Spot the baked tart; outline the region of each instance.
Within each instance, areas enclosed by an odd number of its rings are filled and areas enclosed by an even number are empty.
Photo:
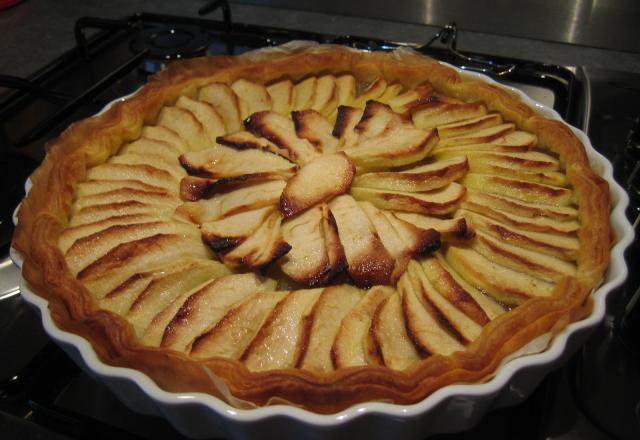
[[[23,273],[31,288],[49,301],[51,314],[60,328],[86,337],[104,363],[141,370],[167,391],[201,391],[227,400],[262,405],[285,402],[321,413],[333,413],[359,402],[374,400],[410,404],[449,384],[483,382],[501,362],[539,336],[586,316],[590,292],[600,283],[608,263],[610,240],[608,184],[591,170],[584,147],[566,124],[544,118],[505,88],[461,76],[453,69],[409,50],[363,52],[336,46],[306,45],[230,57],[210,57],[174,62],[139,91],[97,116],[73,124],[47,147],[47,158],[31,177],[33,186],[21,206],[13,246],[24,255]]]

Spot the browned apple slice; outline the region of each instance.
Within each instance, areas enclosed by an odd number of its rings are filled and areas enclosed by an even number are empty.
[[[214,145],[216,137],[223,135],[226,131],[225,125],[223,120],[219,113],[216,110],[214,106],[204,101],[197,101],[186,96],[182,95],[176,102],[176,106],[191,111],[198,120],[201,123],[210,142],[210,145]]]
[[[338,103],[340,106],[349,105],[355,100],[356,92],[356,83],[355,79],[352,75],[346,74],[340,76],[336,78],[336,90],[338,99]]]
[[[302,338],[307,317],[311,312],[315,303],[323,289],[306,289],[292,292],[274,308],[264,325],[243,354],[241,360],[250,371],[261,371],[285,368],[291,368],[295,366],[301,354],[302,344]]]
[[[312,286],[324,283],[331,272],[331,267],[325,243],[322,225],[323,219],[323,210],[321,206],[316,206],[297,216],[282,223],[282,232],[284,240],[291,245],[291,249],[280,261],[281,270],[288,276],[295,281],[303,284]]]
[[[510,153],[522,153],[530,151],[537,145],[537,139],[535,135],[522,131],[513,131],[488,143],[474,143],[450,146],[438,144],[433,151],[434,156],[438,158],[445,155],[450,154],[464,155],[468,151],[483,151],[499,153],[501,152]]]
[[[231,86],[231,88],[237,96],[240,110],[240,115],[243,120],[250,115],[256,112],[271,110],[272,108],[272,103],[271,98],[265,86],[245,79],[237,79]]]
[[[348,191],[355,175],[355,166],[343,152],[320,156],[303,166],[297,174],[287,182],[280,199],[280,210],[285,219],[294,216],[312,206],[331,199]]]
[[[125,215],[150,215],[157,219],[166,219],[172,216],[175,209],[174,205],[145,203],[133,200],[115,203],[109,203],[94,205],[83,208],[74,214],[69,222],[69,226],[73,227],[101,221],[113,217]]]
[[[169,143],[179,153],[185,152],[189,149],[185,143],[175,131],[162,126],[146,126],[142,128],[141,138]]]
[[[339,143],[337,149],[340,150],[352,147],[357,142],[359,135],[354,130],[355,127],[361,119],[363,112],[362,110],[352,107],[346,106],[340,106],[337,111],[337,115],[335,125],[332,133],[334,137],[339,138]]]
[[[383,103],[389,104],[389,102],[400,94],[404,88],[401,84],[397,83],[389,84],[388,83],[387,87],[383,93],[377,100]]]
[[[429,83],[424,83],[419,86],[400,94],[387,102],[396,113],[405,114],[413,112],[418,108],[419,108],[423,105],[432,101],[434,91],[432,85]]]
[[[364,292],[349,285],[339,285],[324,289],[315,304],[307,320],[304,334],[302,338],[302,353],[295,367],[320,373],[326,373],[334,370],[332,358],[332,346],[339,330],[343,319],[362,298]]]
[[[458,156],[450,159],[439,161],[429,164],[420,166],[402,171],[386,171],[367,173],[357,176],[354,181],[353,185],[357,187],[362,187],[395,191],[414,192],[427,191],[443,187],[464,176],[468,170],[467,159],[463,156]]]
[[[573,199],[573,191],[567,188],[558,187],[501,176],[475,173],[468,173],[461,181],[466,187],[498,195],[506,196],[518,199],[526,202],[553,205],[568,205],[572,203]]]
[[[177,198],[169,194],[164,190],[157,192],[139,190],[127,188],[121,188],[110,191],[86,196],[77,199],[72,206],[72,213],[79,213],[88,207],[126,202],[132,201],[136,201],[147,204],[162,205],[173,207],[177,206],[180,202]]]
[[[287,150],[282,148],[265,138],[257,136],[250,132],[246,131],[239,131],[234,133],[229,134],[217,138],[217,142],[222,145],[225,145],[240,150],[251,149],[264,150],[278,155],[289,160],[293,161],[293,155]]]
[[[360,301],[343,317],[333,343],[332,352],[333,363],[336,369],[343,368],[366,365],[367,363],[367,355],[365,352],[365,343],[373,317],[379,305],[396,292],[393,288],[385,286],[375,286],[366,292]]]
[[[424,230],[428,230],[432,229],[437,231],[440,235],[443,242],[459,240],[461,239],[465,240],[473,237],[474,232],[463,217],[451,219],[445,219],[437,217],[432,217],[410,212],[392,212],[388,213],[399,219],[412,224],[417,227]]]
[[[515,130],[515,125],[512,123],[504,123],[506,124],[501,124],[469,133],[440,140],[439,145],[442,148],[455,146],[491,142],[499,139]]]
[[[429,152],[439,141],[436,130],[426,131],[416,129],[406,125],[402,125],[395,129],[387,131],[378,136],[364,140],[352,148],[344,150],[358,167],[368,170],[402,166],[417,162],[425,158]]]
[[[414,365],[420,361],[422,357],[407,332],[407,323],[405,323],[405,318],[400,294],[396,292],[380,304],[374,315],[371,326],[370,333],[373,343],[383,365],[394,370],[404,370]]]
[[[278,291],[276,292],[262,292],[251,296],[237,306],[233,308],[210,330],[197,338],[192,345],[190,355],[197,359],[204,359],[217,356],[229,359],[239,359],[265,322],[268,316],[280,301],[287,296],[288,292]]]
[[[282,220],[278,212],[274,212],[257,228],[253,234],[232,250],[222,256],[223,261],[228,265],[232,267],[243,266],[256,270],[262,269],[266,267],[271,263],[286,254],[292,247],[283,239],[280,225]]]
[[[262,172],[253,173],[215,179],[205,178],[193,176],[187,176],[182,179],[180,183],[180,196],[183,200],[192,201],[211,198],[218,193],[223,193],[245,186],[264,182],[272,180],[286,180],[294,175],[294,169],[290,170]]]
[[[211,199],[185,203],[176,209],[176,214],[185,219],[200,224],[235,214],[243,211],[277,204],[286,182],[279,180],[273,180],[239,188],[226,193],[215,194]]]
[[[465,187],[454,182],[445,187],[428,192],[420,193],[413,193],[372,189],[368,188],[352,187],[350,192],[356,199],[369,201],[379,208],[397,211],[415,212],[420,214],[445,215],[453,212],[457,209],[461,202],[465,192]]]
[[[240,113],[239,105],[237,96],[228,85],[221,83],[213,83],[201,88],[198,94],[198,100],[211,104],[222,118],[224,122],[227,133],[237,131],[242,128],[242,121]]]
[[[158,117],[157,124],[174,131],[184,140],[190,150],[198,150],[212,146],[212,142],[209,138],[204,127],[192,112],[183,108],[168,106],[162,108]]]
[[[362,287],[367,287],[377,284],[390,284],[395,261],[384,247],[367,217],[352,197],[348,195],[341,195],[330,202],[329,207],[336,221],[340,240],[343,247],[348,265],[348,272],[356,285]]]
[[[444,104],[424,107],[412,112],[412,120],[415,126],[423,129],[427,129],[464,120],[480,117],[486,114],[487,110],[485,106],[479,103],[465,103],[461,104]]]
[[[472,189],[466,191],[464,204],[472,204],[474,208],[468,208],[481,213],[483,212],[477,208],[480,206],[486,206],[495,209],[512,213],[516,215],[528,217],[546,217],[561,221],[567,221],[576,219],[578,215],[578,211],[572,207],[566,206],[558,206],[534,204],[511,198],[487,193]]]
[[[209,258],[210,253],[202,243],[200,239],[185,238],[184,236],[171,234],[158,234],[152,236],[119,245],[100,258],[90,264],[78,273],[78,278],[96,298],[101,298],[134,274],[143,271],[164,265],[180,258]]]
[[[155,313],[128,314],[127,318],[133,325],[138,335],[140,335],[143,343],[150,346],[158,346],[162,343],[170,325],[175,323],[177,336],[184,339],[189,339],[189,305],[190,301],[195,301],[216,295],[220,291],[223,297],[220,301],[224,304],[225,300],[232,302],[235,297],[246,297],[253,293],[274,289],[275,282],[265,280],[251,273],[246,274],[234,274],[221,277],[198,286],[194,289],[181,292],[165,306]],[[209,308],[213,308],[215,303],[211,302],[209,307],[203,307],[199,310],[204,313],[206,320],[206,313]],[[185,327],[181,325],[180,318],[184,318]],[[173,337],[167,336],[171,340],[177,343]],[[203,315],[198,314],[199,319]]]
[[[336,222],[332,213],[326,204],[322,204],[322,229],[325,242],[325,246],[329,262],[330,269],[325,278],[328,282],[337,274],[345,270],[347,266],[346,255],[345,257],[344,249],[340,241]]]
[[[215,251],[222,251],[236,246],[244,241],[255,232],[258,228],[275,210],[275,206],[267,206],[265,207],[246,211],[217,220],[203,223],[201,227],[202,235],[203,240]]]
[[[126,315],[134,303],[138,304],[149,301],[156,304],[149,304],[150,309],[158,311],[167,304],[177,295],[209,280],[222,276],[230,274],[229,270],[221,263],[214,261],[202,259],[190,259],[186,258],[172,263],[157,270],[135,274],[120,285],[107,294],[100,301],[100,307],[122,315]]]
[[[316,149],[326,154],[330,154],[336,151],[338,143],[338,139],[332,135],[332,127],[328,120],[324,118],[321,114],[314,110],[294,111],[291,115],[294,122],[297,136],[301,138],[306,139],[314,145]]]
[[[286,79],[278,82],[271,85],[267,86],[267,91],[271,99],[272,105],[272,110],[283,115],[287,115],[291,112],[291,108],[293,104],[293,90],[294,86],[291,80]]]
[[[287,150],[289,158],[302,166],[320,155],[313,145],[308,140],[299,138],[296,134],[294,123],[291,119],[272,111],[267,112],[260,112],[252,114],[245,122],[246,128],[255,135],[265,137],[282,149]]]
[[[118,154],[123,154],[130,153],[146,155],[146,154],[161,155],[166,158],[171,158],[175,160],[183,151],[183,150],[176,148],[176,146],[168,142],[141,137],[135,141],[124,145],[120,150]]]
[[[440,248],[441,242],[440,237],[440,233],[436,230],[432,228],[420,228],[399,218],[392,213],[387,211],[381,211],[382,215],[384,216],[407,247],[413,256],[419,256],[425,255],[433,252]]]
[[[65,253],[65,259],[71,271],[75,275],[90,264],[103,256],[109,251],[119,245],[159,234],[172,234],[181,235],[185,237],[198,238],[199,230],[195,226],[179,222],[156,222],[111,226],[103,230],[77,240]]]
[[[368,100],[375,100],[379,98],[384,92],[387,87],[387,83],[385,79],[379,77],[368,85],[360,95],[353,102],[352,106],[358,108],[364,108]]]
[[[111,163],[133,165],[145,165],[152,166],[155,168],[166,171],[178,179],[182,178],[186,174],[175,157],[169,159],[165,156],[157,154],[149,154],[128,153],[115,156],[108,161]]]
[[[316,85],[316,88],[313,101],[310,108],[324,115],[330,114],[338,105],[338,99],[336,82],[336,78],[332,75],[325,75],[318,78]]]
[[[516,228],[506,224],[467,210],[461,209],[458,215],[464,215],[467,220],[471,222],[476,229],[481,229],[497,239],[538,252],[558,257],[567,260],[574,260],[577,256],[579,245],[578,239],[572,234],[556,234],[541,232],[526,231],[521,228]]]
[[[98,181],[103,180],[109,181],[118,180],[136,180],[146,184],[161,188],[172,194],[177,194],[177,179],[168,172],[148,165],[131,165],[123,164],[105,163],[92,168],[87,171],[86,180],[94,180]]]
[[[498,113],[491,113],[477,117],[457,122],[437,126],[439,137],[443,139],[459,136],[468,135],[475,132],[499,125],[503,122],[502,116]]]
[[[402,123],[402,119],[399,114],[393,112],[389,105],[376,101],[372,100],[367,102],[360,120],[353,129],[358,135],[358,140],[353,146],[359,146],[365,139],[375,137],[381,135],[386,131],[397,127]]]
[[[293,90],[293,103],[292,110],[305,110],[311,108],[312,105],[315,99],[317,84],[317,77],[312,76],[296,84]]]
[[[547,282],[535,277],[507,268],[487,259],[473,249],[458,247],[449,247],[446,253],[446,258],[449,264],[472,284],[483,290],[505,304],[519,304],[529,298],[539,296],[547,297],[552,294],[555,284]]]
[[[193,294],[185,301],[165,328],[160,346],[184,352],[190,351],[191,345],[196,338],[214,327],[223,316],[232,308],[246,298],[262,290],[264,284],[253,274],[245,274],[241,275],[233,275],[219,278]]]
[[[451,301],[440,293],[432,284],[426,276],[420,264],[412,259],[407,270],[407,274],[418,300],[443,332],[441,336],[447,341],[454,340],[465,345],[477,339],[481,332],[483,325],[479,324],[460,309],[460,304]],[[440,341],[433,341],[433,326],[428,333],[417,336],[423,341],[428,340],[428,346],[443,345]],[[460,349],[460,344],[454,344],[453,350]],[[407,307],[413,302],[409,300]],[[469,296],[468,300],[473,301]],[[477,311],[481,311],[478,306]]]

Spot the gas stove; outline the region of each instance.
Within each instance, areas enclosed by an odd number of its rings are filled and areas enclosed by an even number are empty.
[[[108,102],[137,90],[154,73],[176,59],[213,54],[238,54],[261,47],[277,45],[294,39],[346,45],[367,50],[390,50],[404,45],[462,68],[486,73],[499,81],[524,91],[536,100],[554,108],[568,122],[588,132],[596,148],[612,161],[618,181],[623,183],[632,199],[628,214],[637,227],[640,204],[640,117],[624,104],[637,102],[640,97],[640,77],[601,71],[587,71],[578,67],[555,66],[518,59],[463,52],[457,50],[455,25],[450,24],[428,41],[403,43],[348,35],[338,36],[233,23],[228,3],[218,0],[199,12],[221,11],[222,20],[141,13],[116,21],[87,16],[78,20],[74,29],[78,45],[25,80],[0,75],[0,85],[14,89],[0,97],[0,158],[2,186],[6,197],[0,215],[0,354],[0,431],[11,437],[43,436],[55,438],[181,438],[165,420],[132,413],[102,385],[78,369],[45,335],[35,315],[22,302],[17,285],[19,275],[7,257],[12,230],[11,214],[24,194],[24,182],[46,153],[45,143],[74,121],[95,114]],[[531,396],[517,406],[493,410],[473,430],[440,438],[560,438],[639,438],[640,432],[640,345],[633,335],[638,331],[640,274],[632,272],[626,284],[612,296],[606,321],[565,367],[550,374]],[[640,247],[636,241],[627,254],[629,268],[639,267]]]

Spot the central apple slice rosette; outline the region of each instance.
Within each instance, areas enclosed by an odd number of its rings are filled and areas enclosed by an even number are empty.
[[[537,138],[479,104],[437,94],[428,82],[412,89],[379,78],[365,85],[347,74],[312,76],[295,83],[288,79],[265,85],[241,79],[228,84],[220,82],[205,85],[161,110],[154,124],[144,127],[138,140],[122,145],[117,155],[87,171],[86,181],[78,185],[69,225],[60,236],[59,245],[73,274],[82,282],[100,307],[123,316],[144,345],[174,349],[198,360],[219,357],[241,361],[251,372],[294,367],[322,374],[350,366],[379,365],[402,371],[431,355],[445,355],[465,349],[492,320],[531,298],[549,295],[564,276],[576,276],[579,220],[572,189],[557,156],[537,147]]]

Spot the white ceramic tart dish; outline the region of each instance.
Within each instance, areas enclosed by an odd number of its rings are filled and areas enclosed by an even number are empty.
[[[555,112],[483,76],[462,72],[405,49],[383,54],[299,43],[234,57],[210,57],[174,63],[135,94],[96,116],[74,124],[47,146],[47,158],[31,178],[33,184],[21,206],[13,246],[23,263],[24,297],[40,309],[45,328],[77,362],[106,383],[135,410],[164,415],[188,436],[207,437],[221,430],[229,435],[334,433],[380,436],[395,432],[413,436],[465,429],[491,407],[507,404],[528,393],[550,369],[576,348],[603,316],[605,295],[627,276],[622,254],[634,234],[625,217],[626,195],[613,179],[611,165],[592,148],[585,134],[563,123]]]

